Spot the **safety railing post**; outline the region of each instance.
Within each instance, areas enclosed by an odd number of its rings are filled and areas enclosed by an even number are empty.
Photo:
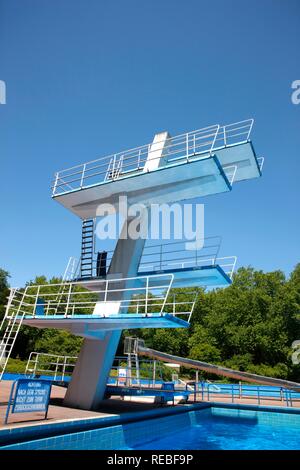
[[[257,390],[257,394],[258,404],[259,406],[261,402],[260,395],[260,389],[258,385]]]
[[[71,282],[70,284],[67,297],[66,309],[65,314],[64,316],[66,317],[68,316],[68,312],[70,300],[72,287],[72,286]]]
[[[186,137],[186,157],[188,163],[189,160],[189,135],[187,132]]]
[[[33,312],[33,316],[35,319],[36,313],[37,304],[38,300],[40,291],[40,284],[38,287],[36,296],[35,301]]]
[[[56,364],[54,376],[54,379],[56,382],[58,369],[59,365],[59,362],[60,356],[58,356],[56,360]]]
[[[85,165],[84,163],[82,172],[81,176],[80,185],[80,189],[82,189],[84,181],[86,168],[86,163]]]
[[[159,263],[160,267],[160,272],[162,269],[162,256],[163,246],[161,243],[160,248],[160,265]]]
[[[234,402],[234,386],[232,383],[231,387],[232,401],[233,404]]]
[[[149,278],[147,275],[146,282],[146,292],[145,307],[145,312],[147,315],[148,311],[148,298],[149,282]]]
[[[62,381],[64,381],[66,367],[67,357],[66,355],[64,358],[62,372]]]
[[[53,189],[52,195],[55,196],[58,183],[59,175],[58,171],[56,174],[55,172],[55,181]]]
[[[35,378],[37,368],[38,360],[38,354],[36,354],[36,358],[34,362],[34,368],[33,373]]]

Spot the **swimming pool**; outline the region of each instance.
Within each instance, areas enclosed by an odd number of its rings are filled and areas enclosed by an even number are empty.
[[[183,450],[195,450],[199,449],[208,450],[278,450],[300,450],[300,413],[278,411],[274,409],[270,412],[254,409],[212,406],[202,409],[193,408],[189,411],[174,414],[167,416],[89,430],[40,439],[4,446],[0,449],[32,450],[37,449],[53,450],[70,449],[83,449],[116,450],[127,449],[140,450],[144,449],[155,450],[159,449],[164,450],[178,449]]]

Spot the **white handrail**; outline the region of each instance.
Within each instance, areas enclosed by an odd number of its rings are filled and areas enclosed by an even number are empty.
[[[52,195],[55,196],[77,190],[109,180],[114,181],[121,177],[125,177],[129,173],[142,171],[145,163],[150,153],[153,152],[151,144],[145,145],[103,157],[68,168],[55,173],[54,183],[52,187]],[[246,120],[223,126],[218,124],[199,129],[169,138],[163,141],[166,149],[163,155],[158,157],[153,156],[153,159],[163,157],[167,165],[175,160],[182,159],[188,162],[191,156],[196,155],[211,156],[215,150],[237,144],[250,141],[249,140],[253,125],[253,119]],[[107,178],[108,172],[112,172],[112,178]]]

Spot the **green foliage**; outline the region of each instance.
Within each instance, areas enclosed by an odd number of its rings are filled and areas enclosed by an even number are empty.
[[[15,359],[9,358],[8,363],[6,368],[6,372],[13,373],[19,373],[24,374],[25,372],[27,361],[23,361],[19,359]]]
[[[293,341],[300,338],[300,265],[298,263],[288,279],[281,270],[268,273],[255,270],[251,267],[240,268],[235,275],[232,285],[225,289],[217,289],[205,292],[201,288],[189,329],[145,329],[123,332],[123,338],[127,335],[138,336],[145,340],[146,346],[172,354],[222,365],[235,369],[298,381],[300,380],[300,365],[293,365],[291,359],[292,350],[291,345]],[[77,355],[82,343],[82,339],[60,330],[41,330],[23,326],[17,339],[13,354],[15,358],[26,359],[32,350],[67,355]],[[8,273],[0,269],[0,313],[4,311],[8,289]],[[184,303],[182,309],[188,308],[188,295],[191,289],[172,289],[168,301],[172,302],[172,294],[177,293],[177,300]],[[49,284],[48,291],[52,292],[51,284],[61,282],[57,277],[48,281],[43,275],[28,284]],[[123,354],[123,347],[121,342],[118,349],[118,354]],[[171,372],[167,367],[163,375],[170,376]],[[130,312],[136,311],[136,305],[130,307]],[[152,375],[150,371],[145,376]],[[83,293],[78,291],[79,297]]]
[[[9,294],[9,287],[8,283],[9,273],[6,271],[0,268],[0,321],[1,321],[3,317],[5,312],[5,308],[7,297]]]

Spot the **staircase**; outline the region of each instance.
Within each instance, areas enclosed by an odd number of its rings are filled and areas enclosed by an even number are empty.
[[[80,271],[80,278],[93,278],[93,265],[94,243],[94,219],[85,219],[82,224],[82,239],[81,248]]]
[[[14,345],[25,315],[25,312],[19,312],[22,304],[23,298],[18,307],[11,308],[15,292],[15,289],[11,289],[9,297],[5,315],[1,323],[0,332],[4,331],[0,344],[0,381],[1,381],[9,358]],[[9,320],[6,319],[9,314]],[[6,321],[8,322],[5,328]]]

